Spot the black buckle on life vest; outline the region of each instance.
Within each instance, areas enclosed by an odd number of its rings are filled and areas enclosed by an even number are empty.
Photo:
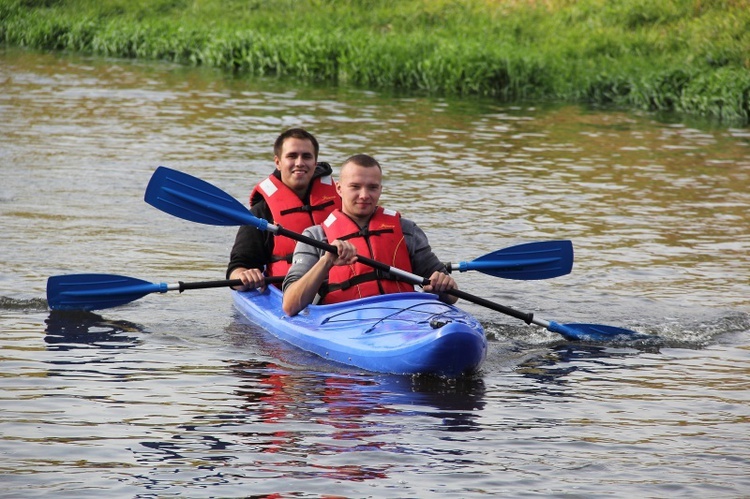
[[[362,237],[368,240],[370,236],[375,236],[388,233],[393,233],[394,231],[392,228],[375,230],[371,231],[368,227],[362,227],[359,231],[346,235],[337,238],[341,240],[346,240],[351,239],[357,237]]]
[[[334,201],[330,200],[325,202],[318,205],[313,206],[309,205],[305,205],[284,210],[280,211],[281,215],[286,215],[292,213],[303,212],[310,213],[314,211],[318,211],[323,210],[328,207],[334,204]]]

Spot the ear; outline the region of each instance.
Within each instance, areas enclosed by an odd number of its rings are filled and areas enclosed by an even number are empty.
[[[276,166],[276,168],[280,170],[280,158],[278,156],[274,155],[274,162]]]

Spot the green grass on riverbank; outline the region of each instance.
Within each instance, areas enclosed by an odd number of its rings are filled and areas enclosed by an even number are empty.
[[[484,95],[506,100],[541,100],[623,105],[651,110],[673,110],[743,124],[750,123],[750,0],[403,0],[0,0],[0,41],[6,45],[81,52],[107,56],[163,59],[187,64],[204,65],[251,75],[283,75],[309,80],[446,95]]]

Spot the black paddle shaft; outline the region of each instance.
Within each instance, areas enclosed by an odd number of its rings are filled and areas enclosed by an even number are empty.
[[[239,279],[234,279],[230,280],[219,280],[213,281],[191,282],[186,283],[178,280],[179,287],[178,289],[180,293],[186,290],[225,287],[241,286],[244,283]],[[271,277],[265,277],[265,283],[278,283],[283,281],[283,276],[273,276]]]
[[[527,313],[513,309],[504,305],[490,301],[485,299],[465,292],[457,289],[447,290],[447,293],[485,307],[510,316],[514,317],[523,321],[527,324],[531,324],[534,319],[534,313]]]
[[[229,287],[242,285],[242,281],[239,279],[235,279],[231,280],[219,280],[213,281],[191,282],[186,283],[182,281],[178,281],[179,287],[178,289],[180,293],[186,290],[196,289],[200,289],[224,287]]]

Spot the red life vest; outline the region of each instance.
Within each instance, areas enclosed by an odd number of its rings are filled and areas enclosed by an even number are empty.
[[[338,239],[347,240],[354,245],[358,254],[411,273],[410,257],[401,226],[399,213],[378,207],[369,222],[367,227],[362,229],[350,218],[339,210],[334,210],[322,226],[329,242]],[[329,280],[324,292],[322,303],[335,303],[375,295],[410,291],[414,291],[414,285],[384,277],[381,272],[356,261],[353,265],[343,266],[334,266],[329,272]]]
[[[265,200],[273,216],[273,223],[295,232],[299,233],[311,226],[321,224],[333,210],[341,207],[341,199],[336,190],[335,183],[330,175],[315,178],[312,180],[309,198],[309,204],[305,205],[299,197],[275,175],[272,174],[254,188],[250,196],[250,205],[260,196]],[[271,260],[268,264],[266,270],[266,276],[285,276],[291,264],[292,257],[297,241],[284,236],[275,235]]]

